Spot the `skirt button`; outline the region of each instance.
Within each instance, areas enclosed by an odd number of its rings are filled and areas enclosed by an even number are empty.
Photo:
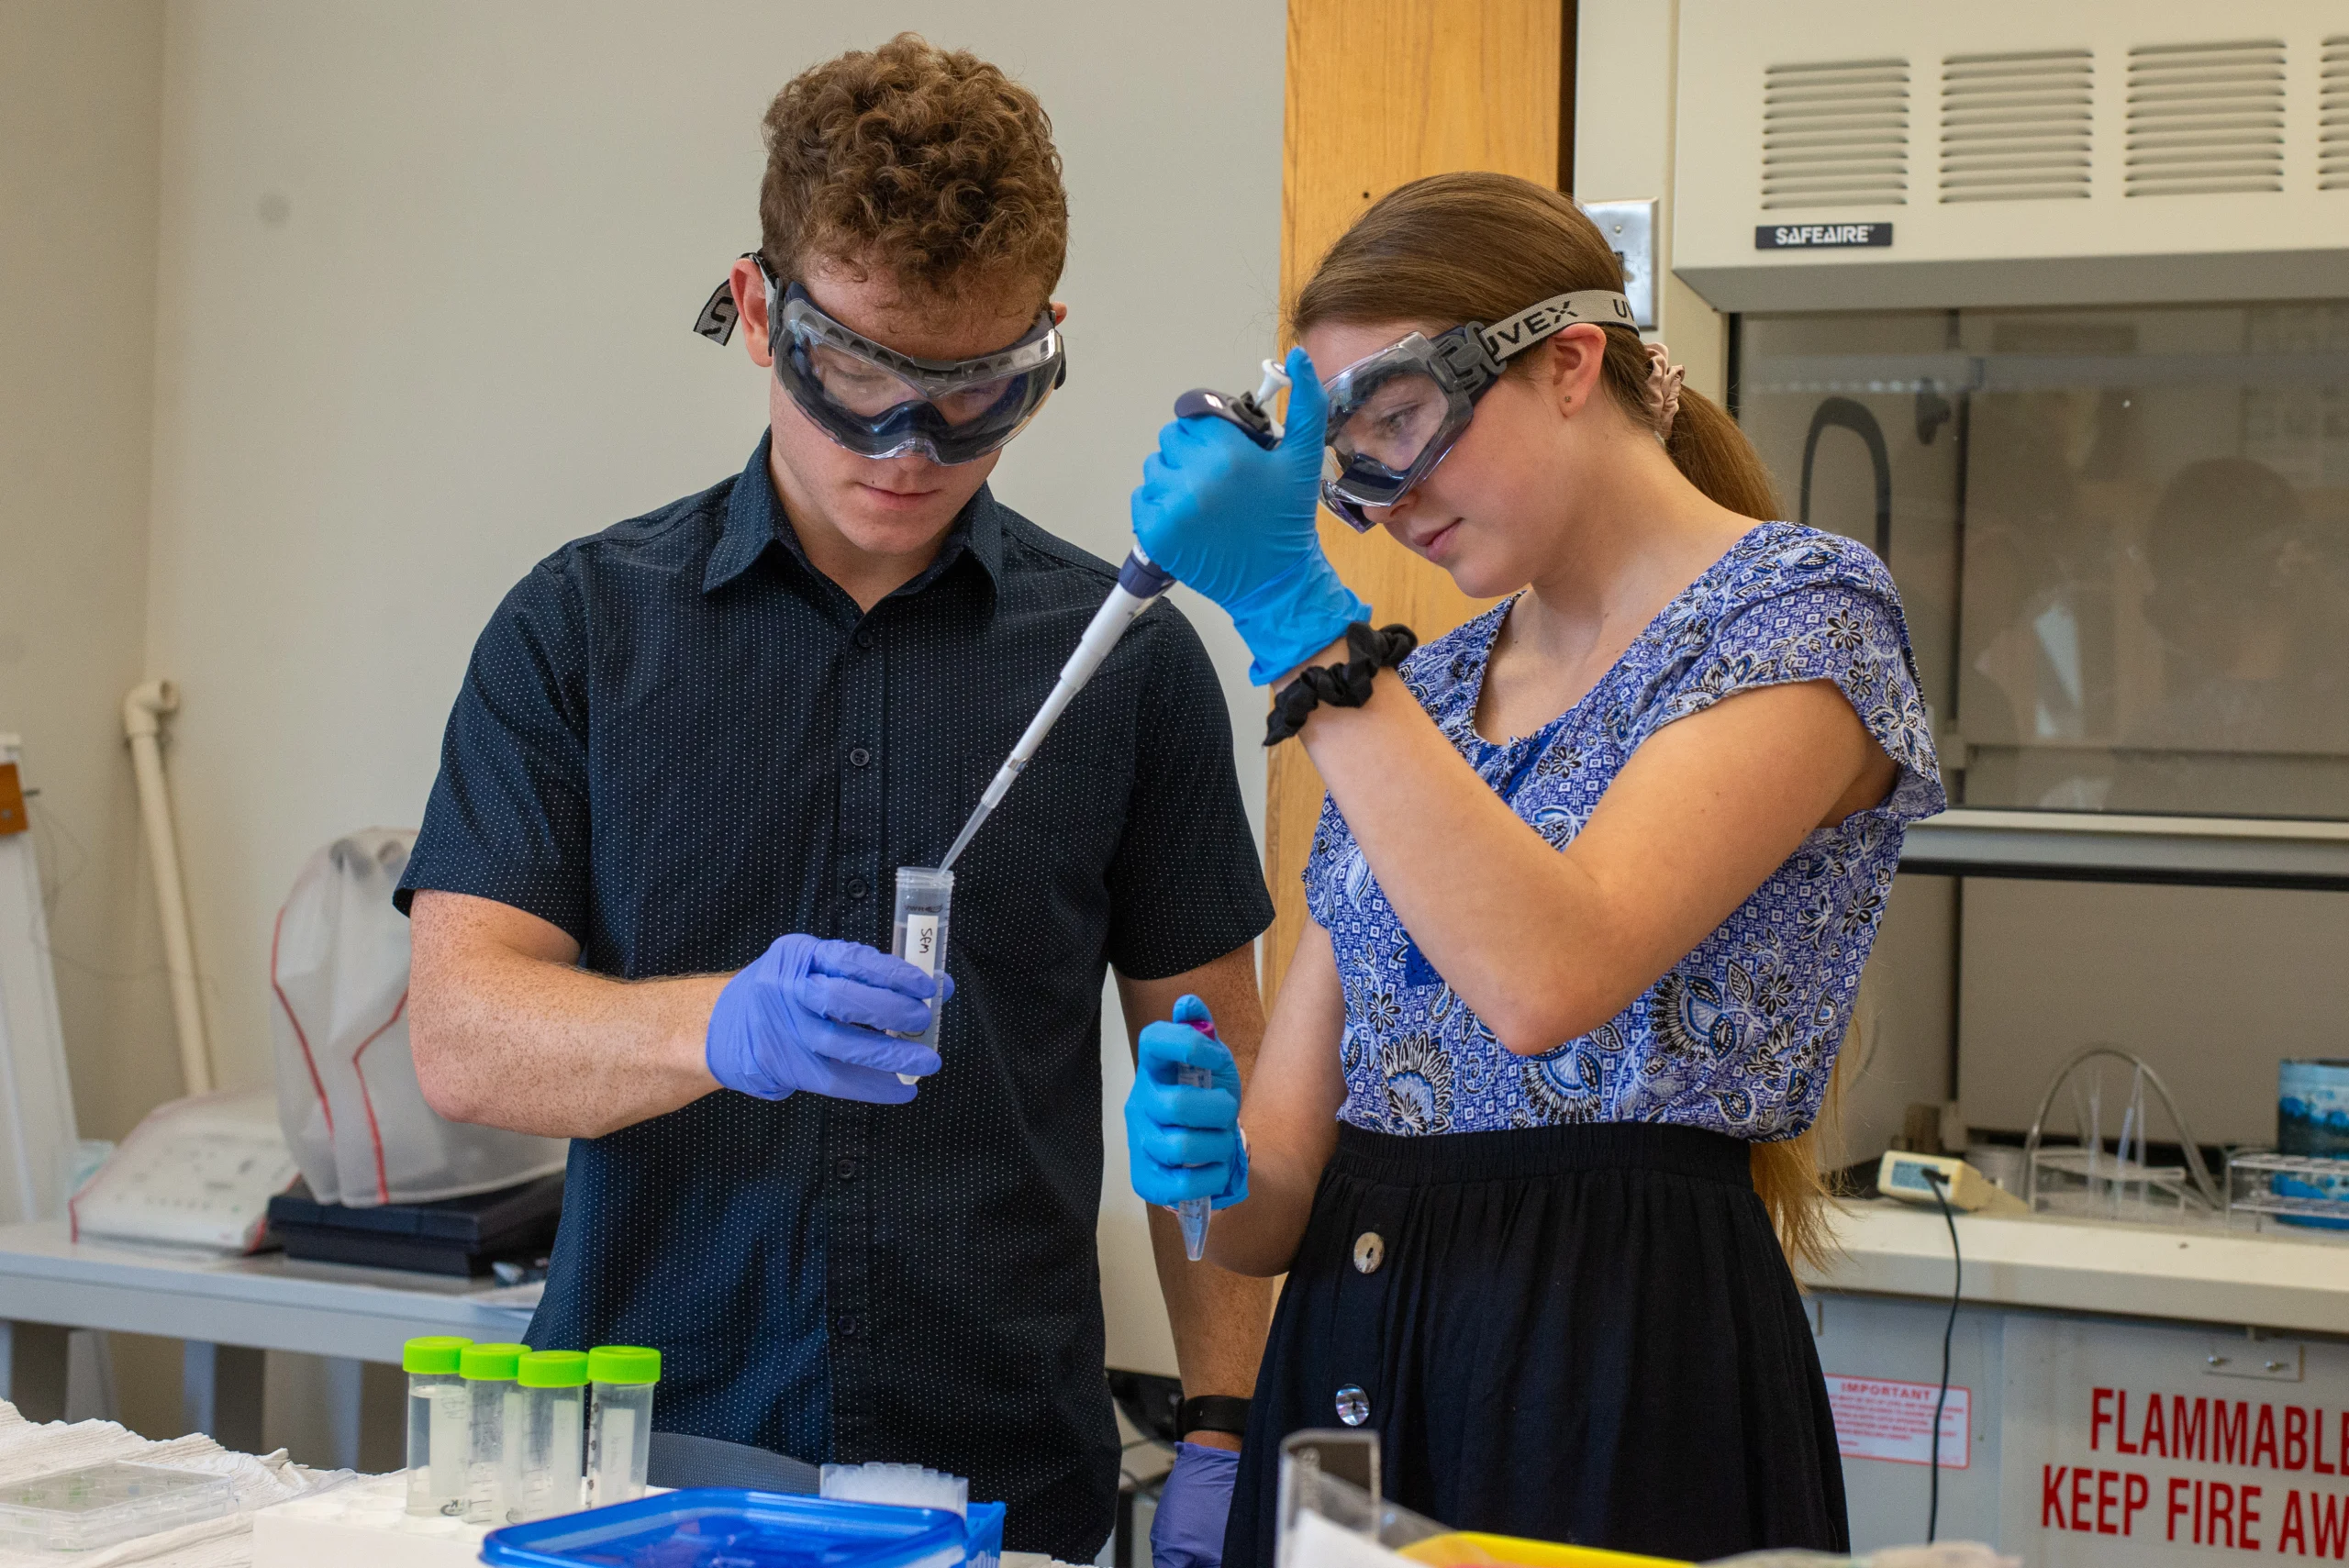
[[[1376,1272],[1383,1263],[1385,1244],[1382,1237],[1376,1231],[1365,1231],[1356,1238],[1353,1249],[1353,1262],[1358,1273],[1367,1274]]]
[[[1347,1427],[1359,1427],[1369,1418],[1370,1407],[1368,1397],[1364,1390],[1358,1385],[1349,1385],[1339,1389],[1334,1396],[1337,1418]]]

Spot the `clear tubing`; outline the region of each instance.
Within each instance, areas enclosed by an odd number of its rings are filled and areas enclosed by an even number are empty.
[[[598,1507],[636,1499],[644,1495],[654,1384],[618,1384],[598,1381],[594,1384],[594,1400],[589,1428],[588,1471],[589,1506]]]
[[[469,1523],[494,1526],[507,1524],[507,1498],[513,1491],[520,1459],[520,1391],[511,1380],[468,1379],[471,1441],[464,1518]]]
[[[577,1512],[582,1506],[586,1389],[583,1386],[522,1388],[518,1391],[523,1415],[523,1438],[518,1501],[507,1510],[510,1520],[517,1522]]]
[[[467,1473],[470,1446],[470,1396],[467,1385],[453,1373],[411,1373],[408,1377],[406,1468],[408,1476],[406,1511],[410,1515],[456,1518],[465,1513],[468,1489]]]
[[[953,879],[952,871],[920,867],[900,867],[896,871],[895,912],[893,917],[893,953],[934,978],[944,972]],[[930,1021],[919,1041],[934,1050],[939,1040],[942,1006],[934,998],[930,1005]],[[917,1080],[900,1073],[901,1081],[910,1084]]]

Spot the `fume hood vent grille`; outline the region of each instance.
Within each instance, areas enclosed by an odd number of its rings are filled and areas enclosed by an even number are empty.
[[[2325,190],[2349,190],[2349,36],[2335,36],[2323,41],[2321,73],[2318,155],[2318,188]]]
[[[1765,71],[1761,204],[1764,209],[1900,205],[1907,199],[1909,66],[1904,58],[1774,65]]]
[[[2278,39],[2243,42],[2136,47],[2129,50],[2125,195],[2138,196],[2277,192],[2283,189],[2285,106],[2285,47]]]
[[[1939,198],[1943,203],[2089,197],[2092,149],[2093,53],[2087,49],[2025,52],[1950,55],[1943,64]]]

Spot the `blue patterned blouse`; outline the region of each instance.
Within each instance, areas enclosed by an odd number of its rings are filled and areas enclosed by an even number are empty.
[[[1343,1121],[1368,1129],[1416,1136],[1605,1120],[1651,1120],[1702,1127],[1753,1141],[1796,1136],[1814,1118],[1897,869],[1905,825],[1944,806],[1929,721],[1893,580],[1871,551],[1842,537],[1776,521],[1756,527],[1663,610],[1586,697],[1532,735],[1500,745],[1481,739],[1472,723],[1491,645],[1509,606],[1505,604],[1414,652],[1402,670],[1409,689],[1480,776],[1554,847],[1569,843],[1635,749],[1657,728],[1742,690],[1794,681],[1832,680],[1900,770],[1884,803],[1816,832],[1726,921],[1613,1020],[1540,1058],[1511,1054],[1431,967],[1389,906],[1335,803],[1325,803],[1305,877],[1311,916],[1330,933],[1345,996]]]

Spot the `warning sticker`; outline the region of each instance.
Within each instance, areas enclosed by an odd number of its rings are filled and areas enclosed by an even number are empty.
[[[1932,1462],[1932,1421],[1939,1385],[1826,1373],[1825,1379],[1842,1456],[1924,1465]],[[1939,1462],[1946,1470],[1967,1469],[1970,1451],[1970,1390],[1954,1384],[1949,1387],[1942,1416]]]

